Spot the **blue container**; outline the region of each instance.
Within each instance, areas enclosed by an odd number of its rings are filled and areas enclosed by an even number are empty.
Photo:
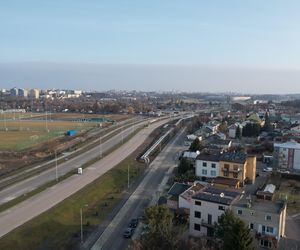
[[[76,135],[77,131],[75,130],[70,130],[68,131],[67,132],[67,136],[71,136]]]

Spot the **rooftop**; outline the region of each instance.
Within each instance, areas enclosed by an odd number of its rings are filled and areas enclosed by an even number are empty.
[[[182,183],[176,183],[178,182],[174,183],[173,185],[168,192],[168,195],[177,196],[178,196],[188,189],[189,188],[192,186]]]
[[[228,178],[219,176],[211,179],[207,181],[212,184],[217,184],[231,186],[236,186],[239,182],[239,180],[238,179]]]
[[[280,143],[274,143],[274,147],[287,148],[296,149],[300,149],[300,144],[295,141],[288,141],[290,142]]]
[[[249,200],[249,197],[251,197],[251,206],[249,209],[253,210],[260,211],[268,213],[279,214],[284,205],[284,202],[280,201],[273,201],[257,199],[255,196],[242,196],[241,199],[236,201],[236,202],[232,205],[236,207],[247,208]]]
[[[205,187],[202,184],[198,183],[197,183],[196,184],[192,186],[181,194],[180,197],[181,197],[187,200],[191,199],[193,195],[197,194],[197,193]]]
[[[226,152],[222,154],[220,158],[220,161],[232,162],[237,163],[243,164],[245,163],[247,158],[247,154],[242,152]]]
[[[204,153],[200,153],[202,154],[198,155],[196,159],[199,160],[203,160],[207,161],[218,162],[220,159],[220,154],[214,154]]]
[[[209,186],[205,188],[201,191],[193,196],[192,198],[198,200],[208,201],[209,202],[222,204],[226,205],[230,205],[234,200],[240,196],[242,192],[240,190],[236,189],[231,189],[227,188],[227,189]]]

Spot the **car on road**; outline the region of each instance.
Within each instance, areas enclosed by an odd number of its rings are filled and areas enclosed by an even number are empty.
[[[124,232],[123,234],[124,238],[131,238],[132,234],[133,236],[134,230],[133,228],[127,228]]]
[[[267,167],[263,169],[263,172],[272,172],[273,170],[273,168],[271,167]]]
[[[278,170],[279,173],[286,174],[290,174],[290,171],[286,170]]]
[[[129,227],[132,228],[136,228],[139,222],[138,218],[135,218],[131,220],[129,224]]]

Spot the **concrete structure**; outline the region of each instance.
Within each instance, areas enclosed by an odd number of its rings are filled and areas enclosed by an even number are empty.
[[[179,195],[178,200],[178,208],[183,209],[188,213],[189,215],[192,202],[192,196],[193,196],[201,191],[204,187],[205,186],[199,183],[194,183],[194,185],[189,188],[181,194]]]
[[[205,154],[205,153],[197,156],[195,166],[195,172],[196,176],[201,177],[206,177],[211,178],[216,177],[220,175],[219,170],[219,166],[220,154],[212,155],[214,154]]]
[[[289,141],[291,142],[281,143],[274,143],[274,150],[273,155],[274,167],[280,168],[283,169],[291,169],[300,170],[300,144],[294,141]]]
[[[25,99],[28,95],[28,91],[26,89],[20,88],[18,90],[18,96],[21,97],[25,97]]]
[[[18,95],[18,89],[16,88],[12,88],[10,91],[10,95],[14,97],[17,97]]]
[[[39,99],[39,90],[37,89],[31,89],[29,92],[29,97],[31,97],[33,99]]]
[[[276,202],[258,199],[255,197],[248,196],[250,197],[243,197],[234,204],[232,208],[235,214],[247,224],[251,230],[252,235],[257,248],[263,248],[276,249],[278,245],[280,238],[284,236],[285,234],[286,208],[286,203],[280,201]]]
[[[256,174],[256,156],[249,156],[246,154],[242,152],[226,152],[228,153],[223,153],[220,158],[219,166],[220,170],[220,176],[225,177],[231,178],[238,179],[242,185],[246,182],[254,183],[255,182]]]
[[[232,210],[236,216],[237,216],[249,226],[256,249],[265,248],[269,248],[276,249],[280,240],[285,234],[286,210],[286,203],[282,201],[275,201],[261,200],[254,196],[245,196],[244,192],[237,189],[227,189],[208,186],[199,191],[198,193],[192,196],[192,201],[190,211],[190,217],[189,232],[192,237],[203,237],[212,238],[214,237],[215,227],[221,215],[228,209]]]
[[[225,210],[230,208],[231,204],[240,197],[241,191],[237,189],[225,189],[208,186],[192,197],[192,201],[190,211],[190,215],[189,232],[191,236],[197,237],[204,236],[209,237],[214,237],[215,224],[218,223],[219,217],[223,214]]]

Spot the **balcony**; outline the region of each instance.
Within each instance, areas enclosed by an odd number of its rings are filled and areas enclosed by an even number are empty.
[[[256,232],[255,237],[256,239],[261,240],[259,239],[270,240],[276,240],[277,242],[277,237],[271,234],[269,234],[265,232]]]
[[[237,173],[241,172],[241,169],[239,168],[237,169],[222,169],[223,172],[232,173]]]
[[[212,224],[210,221],[210,223],[206,221],[205,222],[202,218],[201,223],[201,225],[208,228],[214,228],[215,226],[215,224]]]

